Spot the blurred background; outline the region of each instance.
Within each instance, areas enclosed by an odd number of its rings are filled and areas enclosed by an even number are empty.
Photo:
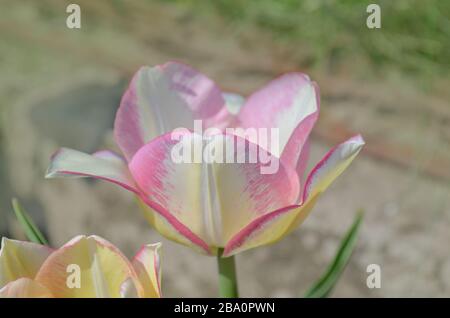
[[[237,256],[241,295],[247,297],[300,297],[325,270],[358,209],[364,209],[365,217],[356,250],[332,297],[389,297],[450,296],[450,79],[450,1],[434,0],[367,1],[363,0],[210,1],[88,0],[67,1],[55,0],[29,1],[0,0],[0,234],[14,238],[25,238],[13,216],[10,204],[11,197],[17,196],[54,245],[58,246],[78,234],[97,234],[111,241],[131,257],[143,243],[163,241],[163,291],[165,296],[216,296],[217,282],[215,258],[199,256],[192,251],[161,238],[144,220],[132,195],[108,183],[89,180],[45,180],[44,175],[51,155],[60,145],[90,152],[100,148],[115,148],[112,136],[112,123],[121,96],[131,75],[143,64],[154,65],[175,59],[189,64],[213,78],[223,89],[246,95],[281,73],[288,71],[303,71],[318,83],[321,90],[321,117],[313,132],[312,162],[316,161],[333,145],[359,131],[368,143],[358,158],[322,197],[312,214],[298,230],[277,244],[248,251]],[[79,30],[66,28],[66,7],[71,1],[80,5],[82,26]],[[366,287],[366,266],[373,263],[381,265],[382,283],[380,290]],[[366,7],[370,2],[381,5],[381,29],[368,29]]]

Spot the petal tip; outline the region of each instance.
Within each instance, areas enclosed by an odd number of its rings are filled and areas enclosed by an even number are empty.
[[[365,141],[361,134],[359,134],[355,135],[352,139],[352,141],[362,146],[365,145]]]
[[[44,177],[46,179],[51,179],[55,177],[56,173],[56,172],[51,169],[51,165],[47,170]]]

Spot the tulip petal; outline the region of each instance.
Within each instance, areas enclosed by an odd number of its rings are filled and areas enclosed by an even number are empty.
[[[11,240],[4,237],[2,239],[2,247],[0,251],[0,288],[10,282],[22,277],[30,278],[33,279],[44,261],[52,253],[52,249],[48,247],[34,243],[21,241]]]
[[[281,239],[289,233],[293,223],[298,221],[298,225],[306,218],[314,205],[317,198],[315,198],[302,205],[295,205],[286,207],[264,215],[253,221],[245,227],[232,238],[229,241],[226,245],[222,256],[227,257],[244,251],[253,248],[274,243]]]
[[[7,285],[0,289],[0,298],[52,298],[53,296],[47,288],[41,284],[28,278],[20,278],[18,279],[7,284]]]
[[[320,100],[319,89],[316,83],[314,81],[312,84],[315,90],[315,93],[317,105],[317,109],[300,121],[293,131],[282,153],[281,160],[287,164],[295,167],[299,176],[301,185],[303,181],[302,178],[305,172],[309,155],[309,150],[308,139],[313,128],[319,116],[320,106]]]
[[[288,73],[272,81],[264,87],[250,96],[245,103],[239,115],[241,126],[245,128],[275,128],[279,129],[279,147],[269,149],[275,156],[281,156],[290,139],[292,139],[290,146],[300,147],[304,142],[299,143],[296,139],[300,136],[307,135],[315,120],[310,119],[311,123],[304,126],[298,134],[291,138],[299,124],[309,116],[316,117],[319,107],[318,95],[316,91],[317,86],[304,74],[298,73]],[[300,153],[300,149],[292,150],[288,152],[295,154],[297,159]]]
[[[161,266],[160,262],[159,251],[161,247],[161,242],[156,244],[151,244],[142,246],[142,247],[133,259],[132,264],[136,271],[144,290],[144,296],[150,298],[156,298],[161,297]]]
[[[143,289],[139,281],[136,273],[132,265],[120,251],[110,243],[103,239],[96,236],[78,236],[67,243],[62,247],[54,252],[44,263],[36,276],[35,280],[48,288],[55,297],[70,298],[88,297],[91,298],[117,298],[123,296],[124,285],[127,280],[131,280],[134,284],[139,296],[143,296]]]
[[[135,284],[131,278],[127,278],[121,285],[120,290],[120,294],[121,298],[139,298],[138,292]]]
[[[298,177],[295,171],[286,167],[276,157],[271,156],[274,170],[270,171],[261,161],[250,163],[251,153],[269,156],[263,149],[237,136],[218,134],[205,139],[199,135],[187,132],[180,137],[174,138],[171,134],[167,134],[141,148],[128,166],[136,182],[145,194],[149,202],[145,202],[159,212],[170,215],[184,225],[198,238],[205,242],[211,247],[220,247],[240,229],[254,219],[266,213],[295,202],[299,191]],[[186,151],[190,147],[197,149],[200,153],[196,162],[189,152],[189,163],[176,158],[179,153]],[[221,162],[208,161],[207,153],[217,151],[216,158],[231,159],[232,162]],[[240,159],[246,158],[245,162],[236,163],[239,154],[244,154]],[[232,154],[230,158],[221,156],[226,149],[232,149],[224,155]],[[200,149],[194,148],[200,144]]]
[[[199,253],[209,255],[215,253],[208,245],[208,244],[195,234],[185,225],[179,221],[176,217],[171,214],[163,207],[156,204],[145,197],[141,197],[138,203],[143,213],[143,216],[156,231],[168,239],[191,248]]]
[[[300,180],[300,183],[303,187],[303,182],[309,159],[310,153],[310,142],[308,139],[302,147],[300,155],[298,159],[298,161],[296,169]],[[301,198],[301,196],[298,197]]]
[[[123,97],[116,117],[114,130],[116,141],[129,162],[134,154],[145,144],[155,137],[180,127],[192,129],[195,119],[206,119],[214,117],[224,108],[225,102],[219,89],[212,80],[188,66],[180,63],[170,62],[153,67],[143,67],[136,73]]]
[[[306,181],[303,196],[303,201],[307,200],[309,196],[313,196],[321,193],[326,190],[331,183],[347,168],[363,147],[365,143],[361,135],[357,135],[331,149],[311,171]]]
[[[66,177],[92,177],[105,180],[117,184],[130,191],[138,193],[125,162],[119,155],[109,151],[101,151],[91,155],[78,151],[66,148],[60,148],[53,156],[49,167],[47,171],[46,178]]]
[[[248,249],[276,242],[291,232],[299,226],[307,216],[314,206],[318,198],[328,187],[348,166],[353,160],[359,152],[364,144],[362,137],[358,135],[335,147],[328,152],[325,156],[315,167],[308,176],[303,195],[303,203],[300,205],[289,206],[267,214],[260,217],[252,222],[244,228],[227,243],[223,256],[229,256]]]

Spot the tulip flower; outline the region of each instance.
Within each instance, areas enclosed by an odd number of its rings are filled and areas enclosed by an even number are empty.
[[[332,148],[304,179],[309,154],[308,138],[319,114],[319,95],[317,85],[302,73],[288,73],[274,80],[245,99],[236,95],[223,93],[213,81],[190,67],[179,63],[171,62],[156,67],[143,67],[136,73],[124,95],[117,113],[114,128],[115,141],[122,152],[123,156],[110,151],[101,151],[91,155],[74,150],[62,148],[53,155],[46,177],[93,177],[114,183],[136,194],[144,210],[147,220],[165,237],[211,255],[218,254],[225,257],[256,247],[276,242],[296,229],[307,216],[320,196],[347,167],[359,152],[364,143],[362,137],[358,135]],[[279,166],[276,172],[271,174],[261,174],[261,161],[250,163],[176,163],[171,156],[180,143],[187,140],[193,142],[202,137],[191,131],[183,132],[180,140],[174,140],[172,130],[182,127],[193,130],[195,120],[201,120],[204,128],[215,128],[220,131],[206,138],[215,145],[233,140],[245,140],[244,144],[252,144],[257,153],[277,158]],[[225,131],[226,127],[279,129],[278,140],[269,140],[269,144],[279,143],[278,149],[273,149],[241,134],[231,135]],[[244,147],[245,156],[249,155],[248,147]]]
[[[24,297],[29,298],[56,297],[60,298],[111,297],[160,297],[160,264],[158,252],[161,244],[144,245],[131,262],[112,244],[97,236],[77,236],[60,248],[55,250],[46,246],[34,243],[7,239],[3,238],[0,253],[0,297]]]

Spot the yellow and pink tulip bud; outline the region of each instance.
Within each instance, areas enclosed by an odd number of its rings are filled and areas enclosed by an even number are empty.
[[[0,253],[0,297],[25,297],[29,298],[46,297],[69,298],[92,298],[161,297],[160,283],[161,278],[159,254],[160,244],[144,245],[130,262],[116,247],[107,241],[97,236],[78,236],[58,249],[54,249],[34,243],[12,240],[3,238]]]

